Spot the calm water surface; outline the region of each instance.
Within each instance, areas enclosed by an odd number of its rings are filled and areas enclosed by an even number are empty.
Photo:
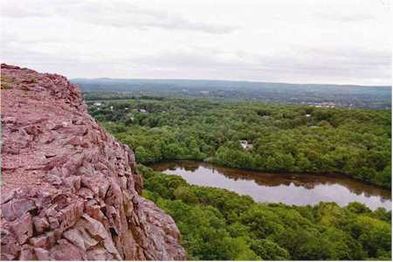
[[[223,167],[201,162],[187,161],[176,161],[172,162],[156,164],[151,166],[155,170],[168,174],[178,175],[182,177],[190,184],[228,189],[243,195],[250,195],[255,201],[264,202],[280,202],[291,205],[311,205],[316,204],[321,201],[328,202],[335,202],[342,206],[354,201],[363,203],[372,209],[382,207],[391,210],[391,191],[386,189],[364,183],[347,177],[335,175],[324,176],[304,174],[274,174],[242,170]]]

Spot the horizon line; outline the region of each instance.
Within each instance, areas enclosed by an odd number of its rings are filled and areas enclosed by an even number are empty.
[[[318,85],[341,86],[349,86],[372,87],[392,87],[392,84],[375,85],[359,84],[345,84],[323,83],[317,83],[313,82],[309,83],[305,82],[306,83],[283,82],[277,81],[279,82],[275,82],[256,80],[238,80],[216,79],[203,79],[181,78],[122,78],[102,77],[77,77],[73,78],[69,78],[70,81],[77,80],[137,80],[160,81],[201,81],[224,82],[242,82],[255,83],[276,84],[299,85]]]

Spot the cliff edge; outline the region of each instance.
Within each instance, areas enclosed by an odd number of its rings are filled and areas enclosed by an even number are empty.
[[[29,69],[2,64],[1,71],[2,176],[1,195],[1,260],[19,259],[24,260],[97,260],[120,259],[135,260],[166,260],[185,259],[185,252],[179,243],[180,234],[172,218],[164,213],[151,202],[140,196],[143,185],[142,177],[136,172],[134,154],[127,146],[119,143],[103,129],[96,122],[88,113],[78,88],[62,76],[54,74],[41,74]]]

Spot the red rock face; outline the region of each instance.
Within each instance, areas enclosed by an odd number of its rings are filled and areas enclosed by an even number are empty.
[[[41,74],[32,70],[1,64],[2,175],[1,198],[1,260],[17,259],[26,260],[36,259],[43,260],[104,260],[109,259],[146,260],[166,260],[185,259],[185,253],[179,242],[179,232],[172,218],[164,213],[151,202],[140,196],[143,185],[141,176],[136,173],[134,154],[128,147],[117,142],[112,136],[105,132],[88,113],[78,88],[61,75]]]

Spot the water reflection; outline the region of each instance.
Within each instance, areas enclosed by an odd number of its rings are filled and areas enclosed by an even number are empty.
[[[282,202],[288,204],[300,205],[315,204],[321,201],[335,202],[342,206],[346,205],[350,202],[357,201],[365,204],[372,209],[382,207],[391,210],[391,191],[361,182],[347,177],[335,175],[286,174],[275,174],[235,169],[217,166],[207,163],[191,161],[173,161],[175,162],[162,163],[151,166],[156,170],[166,173],[180,175],[191,184],[223,188],[236,192],[240,194],[250,195],[254,200],[262,202]]]

